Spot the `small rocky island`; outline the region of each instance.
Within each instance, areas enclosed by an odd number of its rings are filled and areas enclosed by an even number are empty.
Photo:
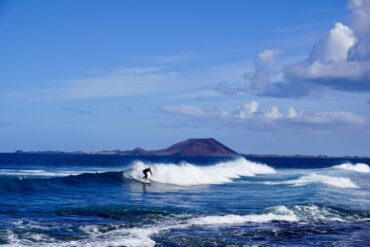
[[[136,148],[130,151],[123,151],[122,154],[135,155],[160,155],[183,156],[234,156],[238,155],[238,153],[212,138],[202,139],[193,138],[175,144],[167,148],[158,150],[154,150],[148,151],[140,148]]]
[[[177,143],[167,148],[158,150],[146,150],[142,148],[136,148],[132,150],[128,150],[124,151],[120,150],[105,151],[89,152],[84,152],[80,151],[74,152],[47,151],[27,152],[21,151],[17,151],[14,153],[34,153],[57,154],[62,154],[66,153],[71,154],[102,154],[125,155],[135,155],[168,156],[211,156],[222,157],[237,156],[241,154],[224,145],[218,141],[213,138],[192,138],[187,140]]]

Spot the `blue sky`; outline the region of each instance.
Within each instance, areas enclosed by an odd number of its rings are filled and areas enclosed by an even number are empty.
[[[77,150],[130,149],[138,146],[149,149],[165,147],[181,140],[193,137],[214,137],[237,151],[248,153],[354,155],[370,155],[370,29],[370,0],[286,1],[70,1],[14,1],[0,2],[0,152],[10,152],[16,150]]]

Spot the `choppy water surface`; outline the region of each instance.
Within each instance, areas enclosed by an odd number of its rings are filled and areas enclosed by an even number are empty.
[[[223,246],[227,245],[292,246],[334,246],[367,246],[370,241],[370,160],[321,159],[317,158],[269,158],[235,159],[159,157],[84,155],[6,154],[0,154],[0,244],[12,246]],[[152,168],[151,184],[144,184],[139,181],[142,176],[142,170],[148,166]]]

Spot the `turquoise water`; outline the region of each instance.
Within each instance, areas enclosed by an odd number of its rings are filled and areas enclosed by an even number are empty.
[[[0,154],[0,244],[12,246],[228,246],[338,246],[368,246],[370,237],[370,160],[362,159],[277,158],[221,159],[213,158],[82,155],[9,154]],[[150,184],[141,184],[142,170],[150,165],[153,172]]]

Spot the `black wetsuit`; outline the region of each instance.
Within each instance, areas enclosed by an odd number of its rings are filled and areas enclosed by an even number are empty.
[[[150,174],[152,174],[151,169],[152,168],[147,168],[143,170],[144,175],[143,179],[147,180],[148,176],[148,172],[150,172]]]

